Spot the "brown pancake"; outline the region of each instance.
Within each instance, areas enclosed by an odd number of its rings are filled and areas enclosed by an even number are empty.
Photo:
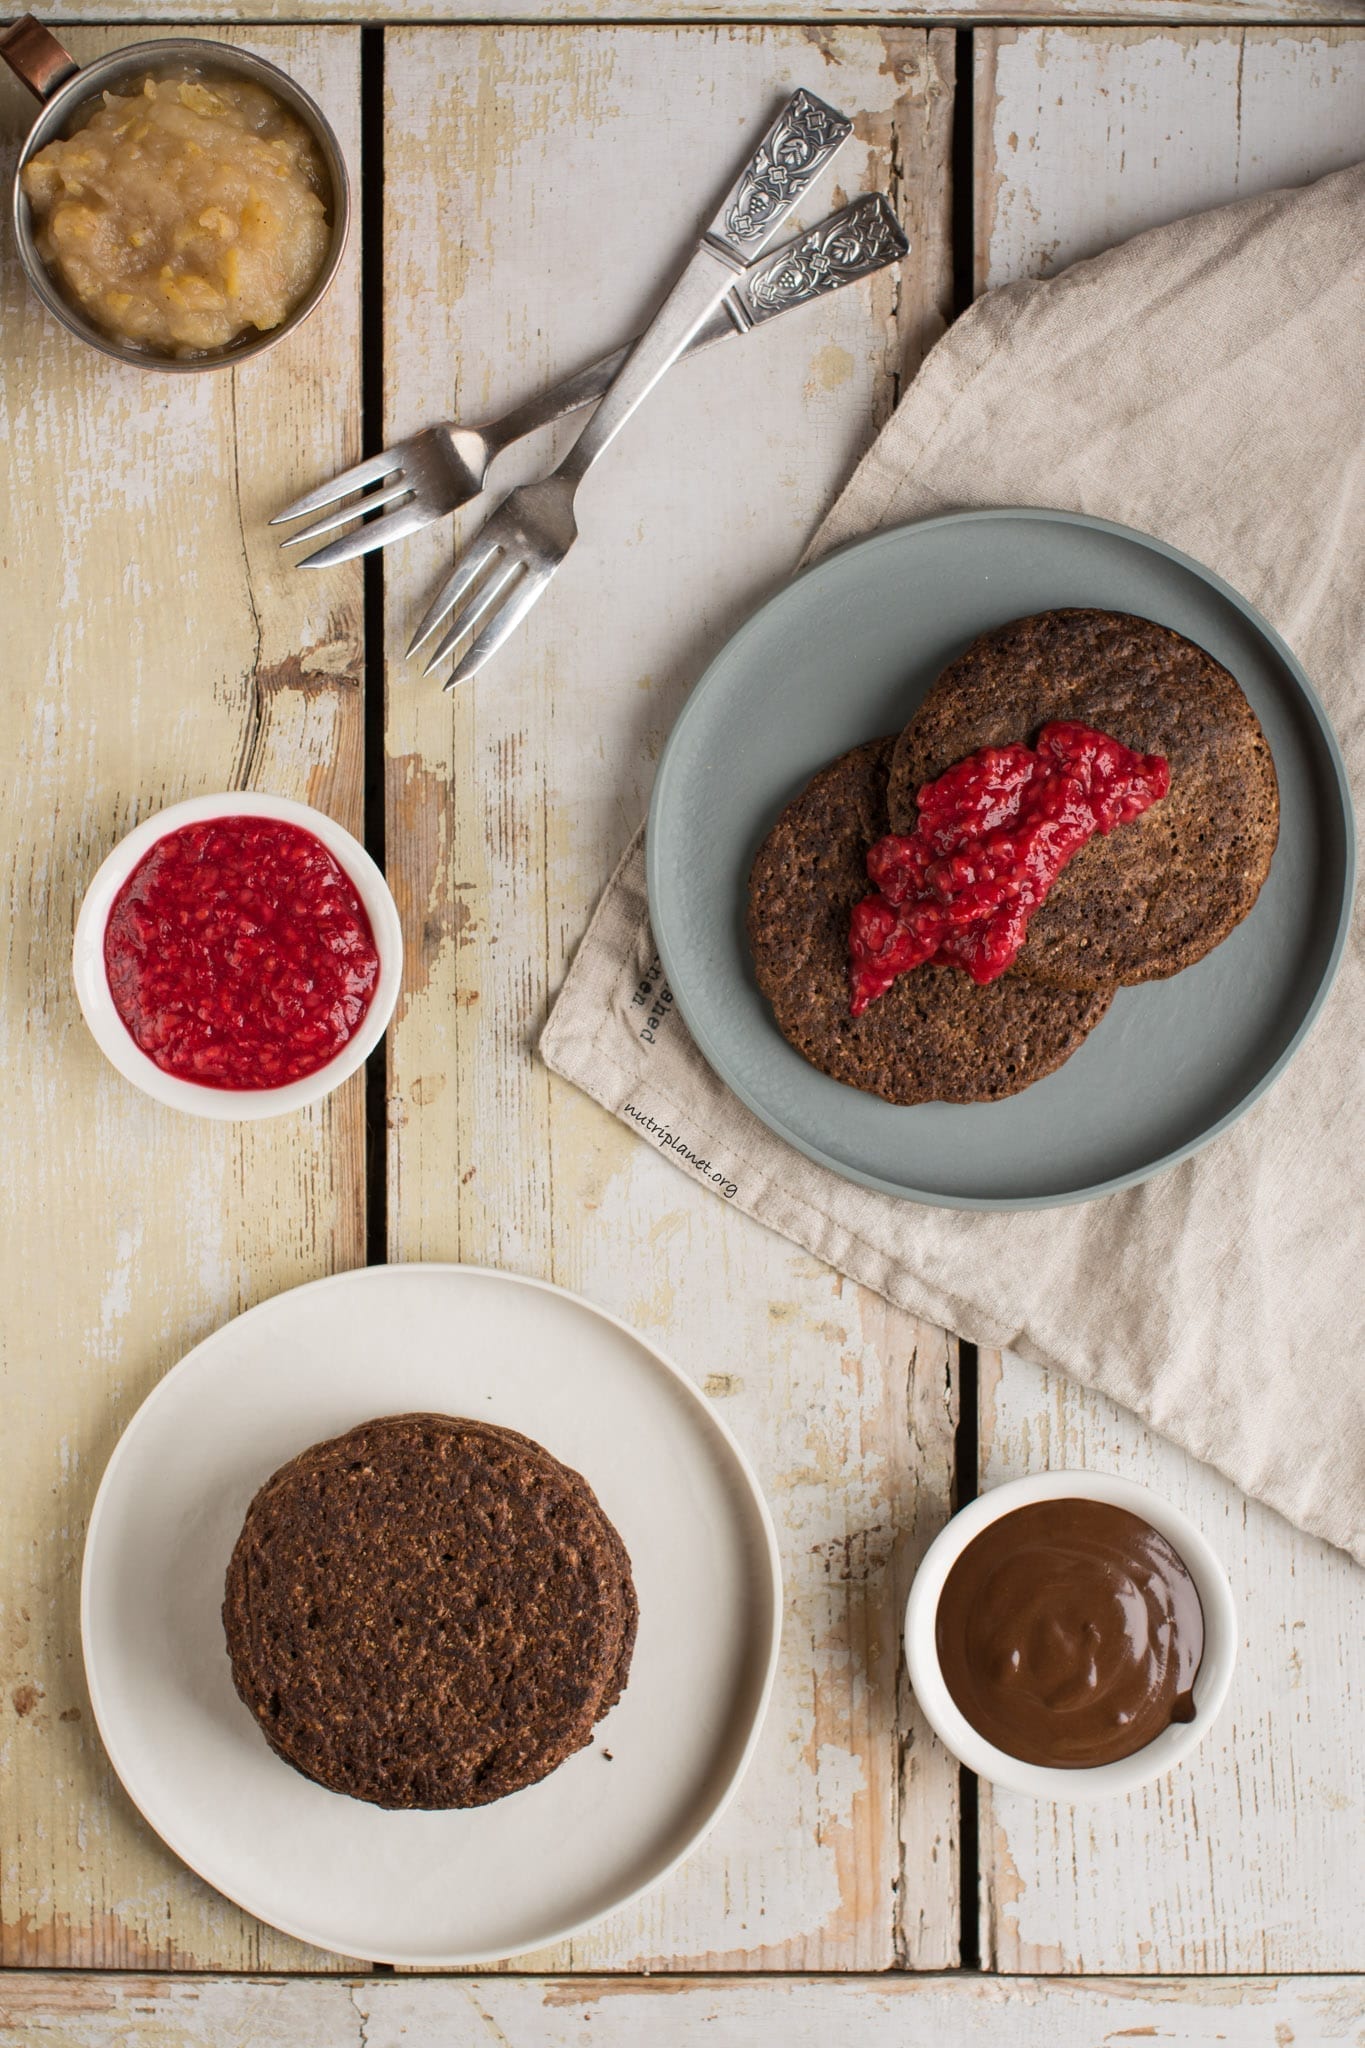
[[[1256,717],[1231,674],[1195,644],[1166,628],[1130,615],[1077,609],[1019,619],[982,636],[941,673],[897,743],[887,795],[893,831],[914,829],[917,788],[984,746],[1032,740],[1049,720],[1068,719],[1090,724],[1138,751],[1169,757],[1171,791],[1142,817],[1086,844],[1069,864],[1034,917],[1014,971],[1074,988],[1141,982],[1172,975],[1210,952],[1251,910],[1268,871],[1278,835],[1278,791],[1271,754]]]
[[[955,969],[923,967],[902,976],[856,1020],[849,1014],[848,943],[850,907],[870,889],[865,867],[866,849],[887,831],[886,790],[894,739],[883,739],[853,750],[822,771],[782,814],[757,855],[750,882],[749,935],[759,982],[784,1037],[822,1073],[895,1103],[992,1101],[1018,1092],[1062,1064],[1107,1010],[1113,991],[1071,992],[1010,974],[983,988]]]
[[[616,1666],[594,1717],[600,1720],[619,1699],[628,1677],[638,1626],[638,1603],[625,1544],[603,1510],[587,1480],[557,1460],[541,1444],[509,1428],[474,1419],[419,1415],[385,1418],[363,1427],[367,1430],[387,1429],[391,1424],[430,1423],[445,1427],[455,1426],[468,1438],[485,1437],[493,1444],[511,1445],[543,1461],[557,1479],[567,1480],[580,1495],[591,1523],[597,1525],[601,1538],[612,1557],[619,1580],[623,1619],[622,1638]],[[313,1447],[319,1463],[328,1452],[340,1458],[352,1457],[351,1440],[356,1431]]]
[[[535,1782],[590,1740],[593,1725],[618,1699],[628,1674],[638,1615],[628,1556],[586,1481],[516,1432],[448,1416],[406,1415],[379,1419],[305,1451],[269,1479],[252,1502],[229,1567],[223,1617],[235,1683],[271,1747],[295,1768],[331,1789],[387,1808],[479,1806]]]

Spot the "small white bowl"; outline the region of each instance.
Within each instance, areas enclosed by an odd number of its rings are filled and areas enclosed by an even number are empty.
[[[100,1049],[121,1074],[158,1102],[197,1115],[225,1121],[255,1120],[295,1111],[323,1098],[360,1067],[381,1038],[393,1014],[401,979],[403,948],[397,908],[381,871],[356,839],[327,815],[300,802],[252,792],[231,792],[194,798],[168,807],[142,822],[115,847],[90,882],[76,923],[72,970],[82,1013]],[[290,823],[312,833],[329,849],[353,883],[368,915],[380,961],[378,985],[359,1029],[332,1061],[303,1079],[277,1087],[246,1091],[212,1088],[165,1073],[139,1048],[117,1011],[108,984],[104,955],[105,929],[115,898],[135,867],[160,839],[188,825],[230,816],[259,816]]]
[[[968,1769],[1003,1787],[1049,1801],[1080,1803],[1123,1795],[1170,1770],[1198,1746],[1224,1706],[1235,1662],[1238,1619],[1226,1573],[1206,1540],[1190,1519],[1142,1485],[1096,1472],[1058,1471],[1007,1482],[976,1499],[949,1521],[929,1548],[913,1583],[907,1605],[905,1632],[907,1662],[915,1695],[928,1721],[950,1752]],[[1205,1636],[1203,1657],[1193,1688],[1195,1715],[1190,1722],[1170,1724],[1154,1741],[1128,1757],[1107,1764],[1069,1769],[1043,1767],[1017,1759],[988,1742],[963,1715],[949,1692],[937,1655],[935,1617],[948,1573],[967,1546],[988,1524],[1019,1508],[1042,1500],[1079,1498],[1107,1502],[1144,1519],[1173,1545],[1189,1570],[1202,1606]]]

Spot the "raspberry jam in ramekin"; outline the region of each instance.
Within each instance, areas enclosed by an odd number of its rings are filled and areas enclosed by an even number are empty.
[[[158,838],[117,891],[104,929],[104,968],[115,1009],[135,1044],[165,1074],[206,1087],[235,1091],[272,1090],[308,1078],[333,1061],[363,1025],[379,980],[380,959],[369,917],[354,883],[322,840],[298,824],[262,814],[225,815],[186,824]]]

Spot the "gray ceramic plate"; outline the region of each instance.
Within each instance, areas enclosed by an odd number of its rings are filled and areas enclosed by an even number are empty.
[[[1354,868],[1353,826],[1344,766],[1327,720],[1303,671],[1270,626],[1220,578],[1153,538],[1101,521],[1054,511],[1013,509],[958,514],[886,531],[826,559],[769,601],[729,642],[696,687],[672,733],[657,776],[648,830],[648,885],[653,925],[666,973],[694,1038],[719,1076],[775,1132],[818,1161],[865,1186],[937,1205],[978,1209],[1047,1206],[1107,1193],[1174,1165],[1226,1129],[1270,1085],[1300,1044],[1324,999],[1344,946]],[[903,727],[939,670],[981,631],[1030,612],[1078,605],[1128,611],[1173,627],[1208,650],[1235,674],[1266,731],[1279,777],[1282,831],[1270,875],[1251,916],[1203,962],[1168,981],[1120,991],[1104,1021],[1060,1071],[1001,1104],[894,1107],[820,1075],[781,1039],[754,980],[743,927],[748,874],[755,851],[781,809],[821,765],[856,744]]]

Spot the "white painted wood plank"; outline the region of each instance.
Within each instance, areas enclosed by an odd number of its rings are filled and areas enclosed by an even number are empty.
[[[1077,1467],[1123,1473],[1177,1503],[1200,1526],[1228,1569],[1242,1624],[1238,1665],[1225,1715],[1189,1764],[1130,1798],[1091,1808],[1050,1807],[982,1786],[980,1817],[984,1961],[999,1970],[1098,1971],[1350,1970],[1365,1961],[1365,1574],[1338,1553],[1303,1535],[1107,1401],[1019,1361],[986,1358],[982,1376],[983,1485],[1031,1471]]]
[[[594,21],[725,22],[740,18],[765,22],[836,22],[850,18],[900,24],[940,24],[947,10],[936,0],[870,0],[854,9],[847,0],[754,0],[742,9],[735,0],[570,0],[566,6],[551,0],[407,0],[200,0],[191,8],[181,0],[142,0],[138,16],[147,23],[246,20],[367,20],[406,25],[428,22],[589,23]],[[996,24],[1003,17],[1019,22],[1123,23],[1349,23],[1359,18],[1359,0],[1009,0],[956,0],[949,14],[954,22]],[[56,9],[44,9],[43,20],[55,23],[117,19],[122,0],[61,0]]]
[[[1133,2040],[1179,2043],[1181,2048],[1354,2048],[1365,2042],[1365,1981],[1357,1977],[1052,1981],[1034,1978],[890,1976],[734,1979],[482,1977],[234,1980],[125,1976],[14,1975],[0,1979],[0,2040],[10,2048],[125,2048],[130,2041],[165,2048],[458,2048],[486,2042],[495,2048],[787,2048],[955,2048],[1115,2048]]]
[[[807,210],[808,221],[855,192],[889,185],[917,245],[912,265],[677,369],[584,491],[579,547],[515,643],[453,700],[395,658],[389,674],[388,834],[412,964],[390,1044],[391,1254],[483,1260],[555,1278],[608,1307],[660,1342],[716,1398],[757,1464],[779,1526],[787,1583],[783,1668],[763,1745],[741,1795],[696,1857],[662,1889],[551,1959],[554,1967],[863,1967],[952,1961],[956,1943],[955,1773],[905,1707],[897,1642],[911,1559],[947,1510],[952,1418],[948,1344],[735,1213],[534,1062],[530,1045],[592,906],[645,805],[660,744],[705,660],[795,556],[889,403],[894,376],[936,331],[947,283],[946,205],[953,38],[867,29],[392,31],[387,40],[386,371],[390,436],[455,412],[474,420],[609,347],[643,317],[770,109],[798,82],[859,113],[857,140]],[[449,530],[422,535],[391,559],[386,640],[395,657],[451,555]],[[431,164],[442,166],[435,219]]]
[[[361,792],[361,615],[358,577],[312,584],[287,572],[262,521],[307,469],[337,462],[356,432],[359,392],[356,250],[324,308],[281,348],[229,374],[179,379],[122,366],[80,346],[40,311],[11,257],[3,274],[4,381],[0,393],[0,575],[7,598],[3,754],[9,770],[1,827],[6,893],[0,985],[0,1090],[5,1124],[0,1196],[0,1380],[7,1476],[0,1492],[0,1962],[107,1966],[320,1967],[327,1959],[254,1923],[196,1880],[137,1818],[102,1755],[83,1684],[78,1615],[79,1568],[88,1504],[118,1434],[157,1379],[192,1343],[260,1297],[363,1258],[363,1105],[359,1078],[308,1114],[236,1128],[181,1117],[140,1096],[103,1061],[79,1018],[69,968],[73,915],[95,866],[136,820],[183,796],[249,785],[309,799],[356,826]],[[231,31],[298,75],[327,105],[353,162],[359,141],[357,30]],[[0,89],[7,179],[32,106],[8,76]],[[82,30],[70,40],[86,56],[136,35]]]
[[[1257,27],[1240,31],[990,30],[976,37],[977,289],[991,288],[1022,276],[1048,275],[1149,227],[1278,187],[1300,184],[1356,161],[1365,149],[1365,28],[1307,32]]]
[[[1083,1464],[1140,1478],[1182,1505],[1204,1529],[1229,1567],[1245,1628],[1229,1712],[1192,1765],[1130,1800],[1092,1809],[1050,1808],[982,1788],[983,1956],[999,1970],[1322,1970],[1357,1967],[1365,1956],[1365,1574],[1284,1523],[1104,1400],[1016,1361],[985,1358],[981,1380],[982,1483],[989,1485],[1026,1471]],[[1196,31],[1110,34],[1053,30],[982,37],[978,53],[978,276],[993,284],[1057,268],[1138,229],[1198,208],[1322,174],[1358,154],[1365,106],[1365,34]]]

